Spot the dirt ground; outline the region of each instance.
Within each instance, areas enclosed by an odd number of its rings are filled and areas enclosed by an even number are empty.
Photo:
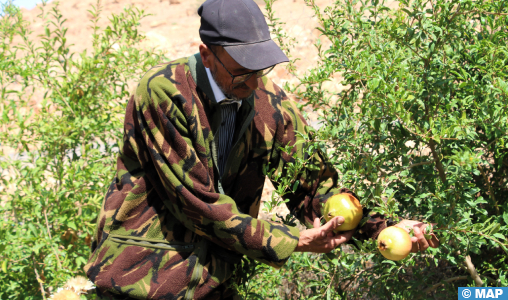
[[[71,51],[80,52],[85,49],[91,47],[91,38],[92,34],[90,9],[99,3],[102,11],[99,26],[104,27],[109,23],[108,18],[113,14],[120,14],[125,7],[133,6],[151,15],[140,22],[140,29],[147,37],[145,47],[155,47],[164,51],[168,60],[190,55],[197,52],[200,41],[198,32],[200,21],[197,11],[203,0],[107,0],[103,1],[91,0],[69,0],[61,1],[58,7],[62,15],[66,20],[68,44],[72,44]],[[301,59],[297,62],[298,74],[302,74],[317,62],[317,52],[312,45],[319,36],[319,31],[315,29],[318,25],[311,9],[305,5],[304,0],[277,0],[274,5],[276,16],[286,23],[284,27],[288,34],[296,39],[295,47],[292,52],[293,57]],[[31,10],[22,9],[26,20],[30,22],[34,37],[44,32],[44,21],[37,17],[41,12],[42,4]],[[274,76],[281,83],[285,80],[296,79],[290,77],[283,67],[279,67]],[[331,4],[333,0],[315,0],[316,4],[323,8]],[[56,2],[51,2],[43,9],[49,12]],[[263,0],[255,0],[264,12],[265,5]]]

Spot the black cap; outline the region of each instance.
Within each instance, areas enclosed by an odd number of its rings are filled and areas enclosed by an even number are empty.
[[[268,26],[264,17],[260,9],[253,0],[207,0],[202,4],[198,10],[201,20],[201,25],[199,31],[200,36],[203,43],[213,45],[221,45],[233,59],[243,67],[252,70],[261,70],[280,63],[290,61],[287,57],[272,39],[271,39]]]

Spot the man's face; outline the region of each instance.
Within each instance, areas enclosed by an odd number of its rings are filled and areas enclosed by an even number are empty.
[[[208,55],[207,59],[209,62],[209,68],[215,81],[227,98],[232,99],[244,99],[250,96],[258,86],[256,75],[250,77],[249,79],[242,83],[236,84],[232,84],[232,77],[227,71],[234,75],[240,75],[251,72],[253,70],[245,69],[240,65],[222,48],[218,48],[215,53],[222,63],[222,65],[213,54]]]

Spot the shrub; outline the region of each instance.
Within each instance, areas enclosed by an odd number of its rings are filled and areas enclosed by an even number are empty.
[[[111,17],[109,26],[100,29],[97,25],[101,10],[99,1],[91,10],[93,33],[93,49],[79,53],[72,53],[66,43],[65,22],[56,5],[48,13],[47,6],[42,6],[40,18],[45,21],[45,30],[40,43],[35,43],[30,36],[29,25],[22,18],[20,10],[9,3],[2,6],[0,60],[1,111],[2,127],[0,132],[1,148],[0,168],[2,183],[0,191],[1,204],[0,209],[0,299],[45,299],[69,278],[83,273],[82,268],[89,255],[89,247],[104,194],[114,172],[118,141],[122,135],[122,119],[128,97],[128,81],[139,76],[139,72],[156,63],[160,57],[152,51],[142,51],[137,46],[144,37],[136,30],[140,20],[147,14],[134,8],[125,9],[122,13]],[[42,98],[39,106],[34,99],[37,95]]]
[[[327,50],[318,42],[319,64],[302,78],[299,86],[287,87],[321,115],[321,123],[308,142],[309,153],[319,149],[328,155],[340,174],[340,185],[354,189],[364,205],[390,216],[412,217],[436,224],[435,231],[441,240],[441,247],[395,262],[382,259],[372,241],[354,243],[327,255],[297,254],[279,271],[246,260],[243,278],[250,279],[238,288],[244,297],[257,299],[320,299],[363,298],[367,299],[454,298],[459,285],[507,286],[508,185],[507,128],[507,10],[504,1],[401,1],[398,9],[391,10],[378,1],[369,2],[338,0],[324,11],[308,0],[321,24],[321,33],[332,42]],[[34,43],[18,9],[7,3],[0,24],[1,147],[0,228],[0,298],[27,299],[45,298],[69,278],[80,274],[89,253],[89,244],[104,192],[114,170],[122,119],[128,93],[127,82],[160,59],[159,54],[139,50],[136,46],[143,38],[135,28],[145,13],[131,8],[110,19],[111,25],[103,30],[97,26],[101,6],[93,7],[93,50],[72,54],[65,40],[65,23],[57,8],[46,13],[44,6],[40,17],[47,21],[41,44]],[[301,163],[296,161],[285,178],[279,178],[278,195],[286,194]],[[344,90],[334,91],[323,88],[339,74]],[[34,105],[33,99],[41,89],[44,93],[40,106]],[[284,35],[271,15],[276,36]],[[480,276],[469,276],[474,266]],[[22,40],[21,44],[13,45],[13,39]]]
[[[441,247],[416,254],[400,262],[387,261],[378,253],[373,242],[354,241],[354,252],[344,248],[332,254],[311,259],[305,254],[295,254],[284,268],[275,273],[251,264],[253,278],[243,293],[277,299],[315,298],[342,299],[424,299],[429,298],[450,299],[456,297],[458,286],[507,286],[508,222],[508,67],[508,9],[504,1],[401,0],[397,9],[389,9],[380,1],[339,0],[322,11],[312,0],[306,0],[321,23],[319,30],[331,42],[328,48],[318,41],[319,63],[303,77],[299,86],[285,88],[292,91],[320,116],[320,128],[314,130],[309,145],[309,154],[318,149],[326,153],[340,174],[339,185],[353,189],[360,197],[363,205],[392,217],[412,218],[437,224],[434,229],[441,242]],[[302,162],[297,161],[277,191],[280,196],[291,191],[283,188],[293,186],[294,172]],[[297,288],[293,291],[283,291],[279,286],[286,275]],[[339,91],[326,89],[326,82],[336,80],[339,74],[342,87]],[[267,278],[278,278],[274,286],[266,286]],[[475,267],[480,276],[469,276]]]

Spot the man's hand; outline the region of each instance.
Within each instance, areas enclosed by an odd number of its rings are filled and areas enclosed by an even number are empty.
[[[341,244],[347,242],[352,237],[354,230],[344,232],[339,234],[336,234],[332,231],[344,222],[344,217],[339,216],[332,219],[321,227],[319,218],[314,219],[314,228],[303,231],[300,234],[298,245],[295,250],[297,252],[306,252],[327,253],[334,249]]]
[[[409,233],[412,228],[415,236],[411,237],[412,244],[412,248],[411,252],[415,253],[419,251],[424,252],[429,246],[433,248],[437,248],[440,244],[438,239],[433,232],[430,234],[431,238],[427,240],[424,235],[426,231],[426,227],[431,225],[423,223],[419,221],[406,220],[402,220],[401,222],[395,225],[396,226],[401,228],[405,230]]]

